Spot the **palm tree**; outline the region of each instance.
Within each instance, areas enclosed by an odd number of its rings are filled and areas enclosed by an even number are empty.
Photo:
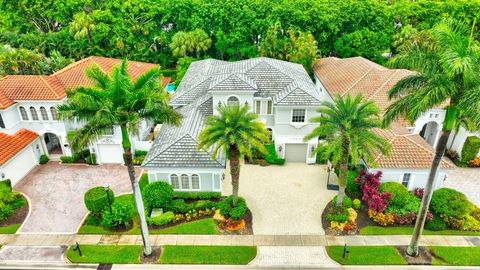
[[[201,54],[205,52],[210,48],[212,41],[206,32],[201,29],[196,29],[193,31],[187,32],[179,31],[172,37],[172,41],[169,45],[173,55],[179,57],[184,57],[191,54],[191,53],[195,53],[196,58],[200,58]]]
[[[324,101],[321,106],[317,111],[321,115],[311,119],[311,121],[320,125],[304,138],[305,141],[315,138],[324,138],[327,145],[319,144],[315,152],[331,159],[332,163],[339,166],[340,170],[339,177],[339,191],[337,197],[337,205],[341,205],[345,192],[347,174],[349,161],[353,164],[357,164],[359,159],[361,158],[370,163],[374,163],[375,155],[379,152],[388,154],[390,150],[389,142],[374,132],[374,129],[381,127],[382,122],[379,116],[380,111],[373,101],[362,101],[363,98],[361,94],[353,98],[348,94],[344,100],[338,94],[333,103]]]
[[[158,68],[154,68],[139,76],[134,83],[127,72],[127,62],[125,59],[120,66],[115,67],[110,75],[105,74],[99,68],[94,66],[87,70],[87,76],[95,83],[90,87],[80,87],[67,93],[68,98],[66,103],[57,108],[62,119],[74,120],[84,123],[83,127],[73,131],[71,145],[74,150],[83,149],[98,139],[114,126],[121,127],[122,145],[124,152],[124,157],[131,183],[134,197],[139,216],[144,247],[144,254],[148,256],[152,253],[148,235],[148,228],[146,222],[144,207],[132,160],[130,135],[138,132],[138,125],[142,119],[152,121],[156,123],[165,123],[179,125],[181,117],[168,104],[168,94],[163,90],[159,80],[161,76]]]
[[[244,156],[251,157],[252,153],[252,149],[257,149],[263,153],[267,153],[263,143],[269,142],[269,133],[262,122],[256,120],[256,114],[249,112],[248,105],[240,106],[237,104],[233,105],[221,105],[217,108],[219,114],[209,117],[204,128],[199,135],[199,142],[198,149],[208,150],[213,146],[212,157],[216,157],[220,149],[226,154],[230,162],[230,172],[232,180],[232,184],[233,206],[236,206],[238,199],[240,168],[240,158]]]
[[[480,69],[479,63],[480,49],[479,43],[472,38],[473,31],[465,23],[449,19],[436,25],[430,32],[432,37],[430,46],[414,46],[407,52],[394,57],[391,61],[392,66],[416,70],[415,74],[406,77],[398,82],[389,92],[389,98],[396,100],[387,108],[384,118],[384,126],[388,125],[394,120],[401,116],[413,123],[421,114],[431,109],[446,103],[446,114],[442,129],[442,133],[437,144],[436,149],[421,205],[410,244],[407,251],[409,256],[418,256],[418,242],[423,229],[432,193],[432,189],[437,171],[447,146],[447,141],[459,115],[468,115],[474,124],[478,127],[480,123],[480,117],[478,113],[480,106],[480,85],[477,77]]]
[[[94,20],[91,15],[88,14],[84,12],[79,12],[74,15],[73,20],[70,24],[70,33],[73,34],[75,39],[79,40],[87,37],[88,43],[91,43],[91,33],[96,27]]]

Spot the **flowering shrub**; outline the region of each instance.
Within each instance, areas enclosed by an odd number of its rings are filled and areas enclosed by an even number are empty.
[[[465,231],[480,231],[480,221],[479,221],[470,215],[467,215],[464,219],[464,223],[461,229]]]
[[[396,213],[393,213],[394,219],[396,224],[404,225],[408,225],[413,223],[416,218],[416,214],[412,211],[407,212],[407,213],[400,215]]]
[[[440,216],[449,226],[450,227],[454,229],[461,229],[463,226],[465,222],[465,219],[461,218],[450,217],[443,214],[440,215]]]
[[[356,180],[356,181],[361,187],[363,193],[362,200],[368,203],[369,208],[377,212],[383,212],[388,206],[388,202],[392,199],[390,192],[384,192],[380,193],[378,189],[380,185],[380,179],[382,175],[381,170],[374,174],[367,173],[363,170],[361,170],[359,175]]]
[[[469,161],[468,162],[468,166],[471,167],[480,167],[480,157],[478,157]]]
[[[393,224],[395,221],[393,213],[386,213],[378,212],[372,209],[371,209],[369,210],[368,211],[368,216],[373,219],[373,221],[382,226],[385,226]]]
[[[413,192],[414,196],[418,197],[418,198],[422,199],[424,194],[424,189],[422,188],[415,188]]]

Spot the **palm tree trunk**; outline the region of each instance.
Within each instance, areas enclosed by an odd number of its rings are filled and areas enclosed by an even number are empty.
[[[338,181],[339,187],[337,198],[337,204],[338,206],[342,205],[343,199],[345,195],[346,180],[348,171],[348,166],[349,152],[350,142],[347,138],[343,138],[342,149],[342,156],[340,160],[339,177]]]
[[[126,126],[121,126],[122,134],[122,144],[124,149],[124,153],[125,163],[127,167],[131,183],[136,206],[140,221],[140,226],[144,249],[143,252],[145,256],[150,256],[152,252],[152,249],[149,238],[148,226],[147,226],[144,206],[140,189],[135,173],[132,156],[131,145]]]
[[[234,207],[235,207],[238,201],[239,183],[240,168],[239,155],[239,151],[237,145],[232,145],[229,150],[230,168],[230,172],[232,180],[232,189],[233,201],[232,203]]]
[[[416,221],[414,231],[409,245],[406,254],[413,257],[417,257],[419,254],[418,244],[425,222],[433,190],[433,186],[437,172],[444,154],[447,146],[447,142],[450,135],[451,131],[442,131],[442,134],[437,145],[435,154],[430,171],[426,186],[425,185],[424,193],[418,215]]]

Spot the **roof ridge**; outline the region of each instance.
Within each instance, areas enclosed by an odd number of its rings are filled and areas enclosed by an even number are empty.
[[[222,164],[218,161],[217,157],[212,157],[212,153],[208,152],[210,151],[205,150],[202,148],[201,150],[208,154],[209,156],[210,157],[221,166],[223,166],[223,164]],[[185,135],[188,136],[194,141],[198,144],[200,143],[193,137],[188,133]],[[218,153],[217,154],[218,156]]]
[[[348,93],[349,93],[352,88],[357,85],[358,85],[358,83],[362,80],[372,71],[374,67],[372,67],[363,75],[347,89],[344,93],[344,94],[340,95],[343,97]]]
[[[384,86],[389,82],[390,82],[393,77],[398,71],[399,70],[393,69],[394,72],[389,76],[385,82],[374,91],[375,92],[371,94],[368,99],[369,99],[377,94],[383,86]],[[387,71],[389,70],[393,70],[391,69],[387,69]]]
[[[39,76],[40,78],[44,83],[53,93],[57,98],[61,98],[60,97],[50,85],[43,77],[44,76]]]
[[[151,158],[150,159],[150,160],[143,164],[145,165],[147,164],[155,158],[157,157],[173,146],[173,145],[185,137],[188,134],[186,134],[182,136],[173,142],[167,147],[160,152],[156,154]],[[158,135],[157,136],[158,138]]]
[[[50,75],[48,76],[57,76],[57,75],[62,73],[75,67],[82,63],[87,61],[90,60],[93,62],[95,62],[92,59],[93,56],[89,56],[89,57],[81,59],[77,61],[76,61],[69,65],[57,71]]]

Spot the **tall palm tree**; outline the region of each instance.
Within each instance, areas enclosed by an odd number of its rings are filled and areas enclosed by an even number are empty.
[[[220,149],[226,154],[230,162],[230,172],[232,180],[232,184],[233,206],[236,206],[238,199],[240,168],[240,158],[244,156],[251,157],[252,153],[252,149],[257,149],[263,153],[267,152],[263,144],[269,141],[269,133],[263,122],[256,120],[256,114],[249,112],[248,105],[240,106],[236,104],[234,105],[221,105],[217,108],[219,114],[209,117],[204,128],[199,135],[199,143],[198,148],[205,150],[209,149],[213,146],[212,157],[216,157]]]
[[[91,15],[84,12],[79,12],[74,15],[73,20],[70,24],[70,33],[73,34],[75,39],[79,40],[87,37],[88,43],[91,43],[91,32],[95,30],[96,26],[94,20]]]
[[[401,115],[413,123],[421,114],[431,109],[446,103],[446,114],[442,129],[442,133],[437,144],[434,156],[411,241],[407,251],[409,256],[418,256],[418,242],[423,229],[432,193],[433,184],[441,161],[447,146],[447,141],[459,115],[468,115],[474,124],[478,127],[480,123],[480,115],[478,111],[480,107],[480,84],[478,77],[480,70],[479,62],[480,52],[479,42],[472,37],[473,31],[463,22],[449,19],[437,24],[430,32],[432,37],[430,46],[414,46],[408,51],[393,58],[391,64],[392,66],[416,70],[415,74],[406,77],[398,82],[389,92],[389,99],[396,99],[387,109],[383,119],[386,126]]]
[[[115,67],[109,76],[96,67],[87,70],[87,76],[95,83],[90,87],[80,87],[67,93],[68,98],[66,103],[57,108],[62,119],[74,120],[84,123],[83,127],[73,131],[71,145],[73,149],[82,149],[93,143],[113,127],[118,125],[121,129],[123,153],[132,187],[134,197],[139,216],[144,247],[144,254],[148,256],[152,253],[148,235],[148,228],[146,222],[144,207],[133,164],[130,135],[138,132],[138,125],[142,119],[152,121],[156,123],[165,123],[179,125],[181,116],[168,105],[169,96],[160,84],[160,74],[158,69],[154,68],[140,75],[136,81],[132,81],[127,71],[127,63],[125,59],[120,66]]]
[[[349,161],[353,164],[357,164],[359,159],[361,158],[370,163],[374,163],[375,155],[379,152],[388,154],[390,150],[390,145],[388,141],[374,132],[374,129],[381,127],[382,122],[379,116],[380,111],[373,101],[363,101],[363,96],[360,94],[353,98],[348,94],[344,100],[341,96],[337,95],[333,103],[324,101],[321,107],[317,110],[321,115],[313,118],[309,121],[320,124],[311,133],[305,136],[304,140],[309,140],[315,138],[324,138],[326,142],[325,149],[322,149],[323,144],[319,144],[316,149],[316,153],[329,157],[334,165],[339,165],[340,170],[339,177],[339,191],[337,197],[337,205],[341,205],[345,192],[347,174]]]

